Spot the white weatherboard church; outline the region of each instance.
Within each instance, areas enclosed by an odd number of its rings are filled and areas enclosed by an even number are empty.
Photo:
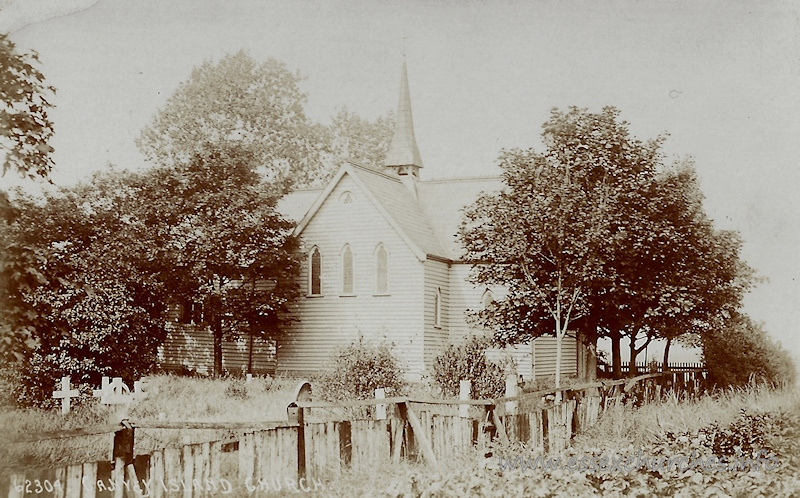
[[[344,164],[325,188],[296,191],[283,198],[278,207],[283,216],[297,223],[294,233],[300,239],[305,261],[299,281],[304,295],[294,304],[294,316],[299,319],[284,330],[277,345],[277,371],[292,375],[312,375],[324,368],[334,350],[363,336],[366,341],[383,341],[394,344],[394,352],[403,364],[410,381],[430,373],[435,358],[451,344],[458,344],[471,334],[484,332],[467,324],[467,312],[487,305],[501,289],[475,288],[467,279],[472,265],[462,259],[464,252],[456,236],[462,217],[461,209],[476,200],[480,192],[502,189],[501,177],[464,178],[427,181],[422,180],[423,164],[414,133],[406,66],[403,65],[394,136],[383,168]],[[519,372],[526,380],[555,373],[555,338],[542,337],[530,344],[509,348]],[[577,372],[578,350],[575,339],[568,337],[563,341],[563,375]]]

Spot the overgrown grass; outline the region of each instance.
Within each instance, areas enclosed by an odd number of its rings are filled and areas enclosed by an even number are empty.
[[[96,398],[81,398],[66,417],[56,410],[11,408],[6,404],[0,411],[0,470],[14,468],[39,467],[108,459],[112,448],[113,435],[85,436],[48,440],[35,443],[8,443],[9,439],[17,434],[63,430],[117,423],[123,418],[146,421],[247,422],[279,421],[288,419],[286,409],[297,383],[297,379],[257,377],[247,384],[242,378],[210,379],[160,375],[146,378],[148,396],[124,408],[102,406]],[[232,431],[155,429],[138,429],[136,435],[136,452],[144,454],[163,447],[235,437],[237,433]]]
[[[752,471],[718,472],[699,469],[680,471],[641,470],[608,472],[598,471],[570,472],[566,470],[499,469],[499,457],[535,457],[542,452],[519,444],[489,448],[490,458],[485,451],[471,450],[447,459],[435,470],[422,463],[381,466],[368,472],[345,472],[331,480],[322,496],[666,496],[800,496],[800,393],[797,389],[771,390],[761,386],[750,386],[746,389],[730,390],[692,400],[673,396],[659,403],[650,403],[638,408],[628,405],[611,408],[603,414],[597,425],[575,438],[570,449],[561,456],[564,463],[571,457],[597,457],[636,453],[641,448],[643,455],[690,455],[693,448],[710,457],[713,453],[706,439],[691,436],[701,434],[742,441],[757,440],[781,463],[777,471]],[[754,428],[741,422],[760,421]]]

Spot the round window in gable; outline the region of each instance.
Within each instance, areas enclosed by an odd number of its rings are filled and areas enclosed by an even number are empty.
[[[341,202],[344,204],[352,204],[354,197],[351,191],[346,191],[344,192],[343,192],[340,198]]]

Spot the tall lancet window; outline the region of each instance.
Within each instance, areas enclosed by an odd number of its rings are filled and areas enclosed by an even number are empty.
[[[379,244],[376,250],[376,294],[388,294],[388,254],[383,244]]]
[[[350,295],[354,294],[353,277],[353,255],[349,245],[345,245],[342,255],[342,295]]]
[[[440,329],[441,325],[442,308],[441,301],[442,303],[441,289],[437,288],[435,293],[434,300],[434,326]]]
[[[483,309],[487,309],[494,301],[494,297],[492,293],[489,289],[486,289],[484,293],[483,292],[482,301],[481,299]]]
[[[321,295],[321,255],[319,249],[315,246],[311,251],[309,257],[309,295]]]

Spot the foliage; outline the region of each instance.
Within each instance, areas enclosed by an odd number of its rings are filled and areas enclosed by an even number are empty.
[[[271,59],[259,64],[243,50],[214,62],[208,60],[194,69],[189,79],[181,83],[150,125],[143,130],[136,143],[144,155],[155,164],[179,168],[188,166],[210,149],[226,152],[236,148],[245,151],[261,169],[265,177],[276,184],[293,183],[298,186],[312,184],[320,179],[319,155],[324,144],[322,127],[311,124],[305,115],[303,107],[308,97],[298,88],[302,78],[300,74],[291,72],[284,63]]]
[[[506,376],[503,368],[487,359],[485,354],[486,348],[491,346],[490,341],[479,337],[473,337],[459,345],[451,345],[442,353],[436,357],[433,368],[433,379],[440,388],[445,396],[452,398],[458,398],[460,389],[460,380],[467,380],[471,381],[472,399],[495,399],[505,395],[505,382]]]
[[[156,241],[128,228],[122,207],[109,201],[129,189],[128,180],[98,175],[91,185],[82,185],[47,195],[42,203],[20,195],[18,217],[13,226],[14,244],[37,256],[36,270],[41,277],[32,285],[14,287],[29,313],[15,322],[5,319],[4,326],[30,329],[34,343],[18,367],[31,375],[22,376],[17,395],[23,404],[48,402],[54,381],[64,375],[71,375],[75,383],[99,384],[100,376],[112,374],[130,381],[149,371],[155,363],[156,349],[164,337],[160,319],[163,309],[163,287],[155,278],[146,256],[153,252]]]
[[[495,331],[495,339],[502,343],[524,342],[546,333],[561,339],[569,328],[577,329],[591,348],[599,336],[609,336],[614,346],[613,363],[620,366],[619,344],[623,335],[630,337],[632,359],[654,338],[706,333],[716,320],[740,306],[743,293],[754,283],[753,271],[740,260],[741,240],[735,232],[716,231],[702,209],[702,195],[690,160],[664,169],[660,149],[664,136],[644,143],[629,135],[628,124],[619,120],[619,111],[609,106],[597,114],[573,107],[565,112],[554,110],[542,133],[546,149],[542,152],[516,149],[502,152],[500,160],[505,186],[503,192],[483,195],[467,209],[459,232],[469,260],[476,261],[471,278],[476,284],[507,286],[508,295],[477,314],[482,325]]]
[[[752,381],[776,384],[785,383],[794,384],[796,377],[795,365],[788,352],[772,341],[761,324],[755,322],[747,315],[735,313],[718,328],[703,336],[703,355],[709,374],[709,381],[720,387],[738,387],[746,385]]]
[[[53,166],[51,155],[53,148],[48,144],[53,134],[53,125],[46,112],[53,106],[48,100],[55,92],[55,88],[44,84],[44,75],[33,65],[39,61],[36,53],[17,53],[13,42],[4,34],[0,34],[0,130],[0,152],[3,156],[2,176],[10,170],[30,178],[47,178]],[[35,313],[24,301],[23,293],[45,282],[45,278],[39,270],[42,256],[28,245],[20,244],[17,237],[19,211],[12,203],[7,192],[0,190],[0,317],[0,362],[18,363],[35,345],[34,329],[31,323]]]
[[[394,116],[391,110],[371,122],[348,111],[346,107],[342,107],[333,118],[329,130],[330,147],[334,160],[333,169],[337,168],[344,160],[349,160],[361,165],[382,170],[391,142],[394,128]]]
[[[55,89],[45,84],[43,74],[33,65],[39,61],[36,52],[19,54],[6,34],[0,34],[0,121],[0,148],[5,156],[3,163],[3,175],[10,170],[31,178],[39,177],[46,178],[54,165],[51,155],[53,148],[48,144],[53,135],[53,124],[48,116],[47,112],[52,106],[48,99],[55,93]]]
[[[390,346],[384,343],[373,344],[366,341],[360,336],[358,340],[334,352],[331,358],[330,370],[321,376],[316,384],[319,388],[314,391],[327,400],[372,399],[376,389],[383,388],[388,397],[401,395],[405,391],[406,387],[403,377],[403,371]]]
[[[210,148],[199,152],[190,164],[155,168],[143,175],[138,197],[142,204],[132,215],[136,223],[145,225],[160,246],[155,256],[161,279],[174,297],[192,300],[203,304],[204,322],[211,327],[214,337],[214,361],[216,374],[222,373],[222,339],[232,335],[276,338],[280,324],[291,319],[289,304],[299,293],[296,280],[300,265],[296,251],[297,241],[291,235],[292,224],[281,217],[275,207],[282,190],[281,186],[262,182],[257,172],[255,159],[247,149],[232,146],[227,149]]]

